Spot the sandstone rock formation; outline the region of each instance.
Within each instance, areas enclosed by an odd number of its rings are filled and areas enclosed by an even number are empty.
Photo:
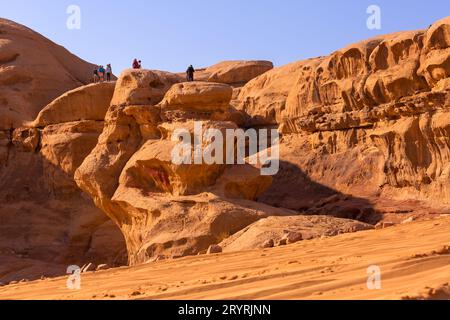
[[[271,217],[260,220],[242,230],[223,241],[220,245],[223,248],[224,252],[243,251],[261,248],[272,247],[284,239],[286,243],[294,243],[303,240],[307,240],[329,236],[334,236],[343,233],[349,233],[373,229],[372,225],[361,223],[356,221],[323,216],[290,216],[288,217]],[[266,243],[272,243],[269,247]]]
[[[29,121],[34,120],[40,110],[58,96],[81,85],[89,83],[94,66],[73,55],[64,48],[59,46],[35,32],[25,27],[5,19],[0,19],[0,130],[8,130],[22,125],[23,121]]]
[[[311,64],[314,66],[321,59],[311,59],[313,60],[295,62],[269,71],[258,77],[253,79],[242,88],[234,103],[237,108],[243,110],[252,117],[251,125],[275,125],[281,122],[282,117],[281,113],[286,109],[286,102],[291,89],[302,72],[307,72],[312,69]]]
[[[14,133],[15,138],[14,143],[8,146],[8,158],[0,169],[1,204],[0,209],[0,243],[1,259],[0,277],[2,281],[8,281],[24,279],[35,279],[43,276],[55,276],[65,274],[68,265],[81,265],[86,262],[105,263],[118,266],[126,263],[126,253],[122,237],[118,230],[90,200],[80,192],[73,180],[73,168],[79,166],[79,161],[83,159],[93,146],[101,128],[84,128],[82,124],[78,127],[45,128],[42,132],[35,129],[23,130],[17,129]],[[29,142],[30,133],[39,132],[36,149],[31,148],[34,144]]]
[[[432,25],[428,30],[398,33],[367,40],[337,51],[329,56],[299,62],[272,70],[251,81],[242,89],[235,106],[251,115],[250,125],[280,125],[280,131],[284,136],[281,148],[282,168],[273,186],[259,199],[269,204],[296,210],[354,218],[374,222],[390,212],[388,208],[397,206],[396,212],[414,210],[410,208],[411,201],[417,201],[416,206],[420,210],[427,207],[432,211],[446,212],[450,203],[448,187],[449,141],[448,109],[450,94],[448,85],[450,53],[449,31],[450,18],[446,18]],[[318,208],[318,200],[334,196],[339,200]],[[308,197],[308,188],[318,191]],[[292,188],[293,183],[303,188]],[[392,200],[389,206],[384,199]],[[374,215],[376,210],[381,216]]]
[[[219,83],[231,85],[234,88],[240,88],[251,80],[261,75],[270,70],[274,67],[272,62],[259,60],[260,61],[252,61],[239,60],[235,61],[223,61],[209,67],[202,69],[197,69],[195,75],[195,79],[199,81]],[[178,74],[185,79],[185,74]]]
[[[188,83],[183,83],[175,85],[167,92],[161,105],[165,109],[171,108],[174,109],[184,109],[182,110],[190,109],[194,111],[201,111],[206,109],[206,111],[227,109],[229,107],[232,96],[232,89],[229,85],[205,82],[190,82]]]
[[[182,81],[182,77],[168,72],[143,70],[135,70],[131,69],[123,72],[118,80],[115,92],[112,100],[111,105],[121,106],[126,105],[155,105],[159,103],[172,85]]]
[[[115,98],[106,116],[106,125],[97,145],[76,172],[75,177],[78,184],[113,221],[119,225],[126,239],[130,263],[135,264],[160,256],[177,257],[206,251],[210,245],[218,243],[230,235],[263,217],[274,214],[293,214],[286,210],[274,208],[251,202],[270,185],[270,178],[259,178],[250,173],[251,178],[248,182],[249,190],[239,193],[240,179],[233,179],[232,169],[223,164],[203,165],[173,164],[171,152],[176,143],[171,140],[173,131],[180,127],[193,133],[195,120],[202,120],[204,127],[222,130],[238,128],[232,121],[211,121],[211,114],[227,112],[232,95],[232,89],[228,85],[203,82],[174,84],[158,105],[114,105]],[[123,77],[136,77],[133,71],[126,71],[119,80],[115,92],[125,92],[120,86],[124,83]],[[142,79],[155,74],[151,71],[136,71]],[[159,87],[166,87],[168,79],[162,75],[158,78]],[[128,97],[122,96],[124,101],[128,101]],[[249,164],[247,170],[252,170]]]
[[[73,180],[73,172],[94,146],[103,126],[102,122],[112,95],[114,84],[97,85],[74,90],[50,103],[53,99],[66,92],[89,82],[93,66],[71,54],[66,50],[27,28],[0,18],[0,266],[0,281],[4,282],[65,274],[67,267],[72,264],[81,265],[90,261],[97,263],[107,262],[113,265],[123,265],[126,261],[126,253],[122,236],[118,230],[90,200],[80,192]],[[35,123],[25,127],[20,127],[34,119],[47,104]]]
[[[297,62],[274,69],[272,63],[261,61],[235,61],[222,63],[197,72],[197,82],[185,83],[182,75],[150,70],[125,70],[116,84],[97,84],[85,86],[92,67],[28,29],[0,19],[0,201],[0,281],[63,274],[68,264],[124,265],[126,257],[131,265],[152,261],[204,253],[218,245],[226,251],[266,248],[312,238],[369,229],[378,223],[395,224],[450,210],[450,124],[448,114],[450,102],[450,18],[446,18],[423,30],[381,36],[346,47],[327,56]],[[195,138],[188,145],[190,163],[173,161],[173,151],[180,142],[172,136],[181,130],[192,139],[199,120],[203,129],[214,129],[218,132],[241,128],[278,128],[282,136],[280,151],[280,172],[273,177],[261,176],[260,165],[195,164]],[[39,54],[28,54],[35,45]],[[208,141],[201,141],[201,146],[206,147]],[[39,63],[45,70],[34,68]]]
[[[272,62],[268,61],[224,61],[205,69],[204,73],[207,79],[207,81],[227,84],[238,87],[261,75],[270,70],[274,67]]]
[[[105,116],[114,92],[115,82],[104,83],[98,83],[80,87],[66,93],[59,97],[44,108],[38,115],[32,126],[40,128],[52,125],[71,122],[82,121],[104,121]]]

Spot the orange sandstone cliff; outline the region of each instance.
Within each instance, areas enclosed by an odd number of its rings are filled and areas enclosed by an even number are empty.
[[[63,273],[68,265],[91,263],[113,266],[142,263],[210,252],[249,250],[283,245],[320,237],[377,228],[448,212],[450,208],[450,137],[450,18],[445,18],[428,29],[382,36],[355,44],[324,57],[310,59],[275,68],[268,61],[229,61],[198,71],[199,81],[186,84],[181,74],[146,70],[125,70],[115,83],[86,85],[91,66],[58,47],[28,29],[0,19],[0,170],[0,253],[0,282]],[[171,162],[172,133],[180,127],[192,132],[196,120],[203,121],[205,127],[222,131],[235,128],[278,128],[280,134],[281,170],[273,177],[261,176],[259,167],[251,165],[176,165]],[[31,63],[23,46],[37,46],[48,54],[36,55],[41,61]],[[38,64],[60,66],[27,73],[26,80],[20,68],[33,68]],[[54,84],[54,78],[68,79]]]

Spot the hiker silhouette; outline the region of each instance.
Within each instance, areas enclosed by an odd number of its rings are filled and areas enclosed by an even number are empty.
[[[186,72],[187,76],[187,81],[189,82],[193,82],[194,80],[194,76],[195,70],[193,66],[191,65],[190,65],[187,70]]]

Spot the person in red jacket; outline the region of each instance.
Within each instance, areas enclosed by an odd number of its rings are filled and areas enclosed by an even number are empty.
[[[134,68],[132,69],[141,69],[141,63],[140,59],[139,61],[136,59],[134,59],[132,67]]]

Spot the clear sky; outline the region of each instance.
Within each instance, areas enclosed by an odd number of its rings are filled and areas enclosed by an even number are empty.
[[[97,64],[112,63],[115,73],[130,66],[132,58],[142,58],[144,68],[183,72],[190,63],[197,67],[207,66],[222,60],[241,59],[266,59],[280,65],[306,58],[328,54],[348,44],[377,35],[397,31],[427,28],[431,23],[450,14],[450,0],[292,0],[109,0],[0,0],[0,16],[19,22],[39,32],[84,59]],[[381,30],[369,30],[365,24],[369,16],[366,11],[371,4],[381,7]],[[69,16],[66,12],[69,5],[78,5],[81,10],[81,30],[69,30],[66,25]]]

